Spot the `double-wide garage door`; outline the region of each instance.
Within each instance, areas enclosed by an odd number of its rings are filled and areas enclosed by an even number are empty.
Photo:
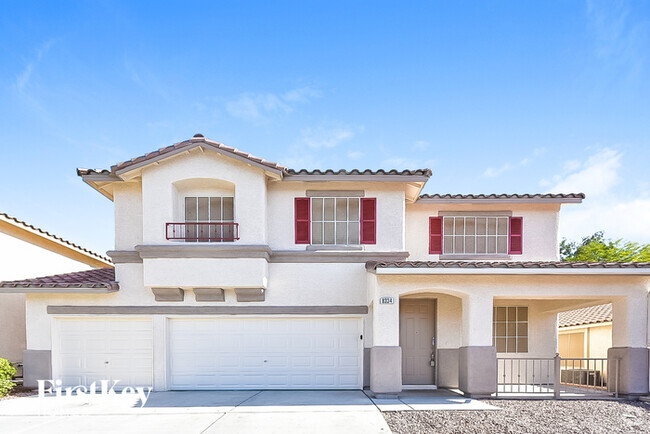
[[[167,388],[176,390],[281,389],[357,389],[362,387],[362,326],[360,318],[331,317],[258,318],[241,317],[237,318],[172,318],[167,320],[166,360],[157,361],[157,366],[166,366]],[[124,385],[151,385],[153,374],[153,332],[151,319],[108,318],[104,319],[56,319],[53,351],[54,373],[68,385],[86,384],[103,379],[119,380]]]

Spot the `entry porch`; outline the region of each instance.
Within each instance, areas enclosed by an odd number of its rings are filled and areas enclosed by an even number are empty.
[[[555,376],[555,357],[558,352],[557,317],[559,312],[610,302],[613,306],[612,348],[608,349],[608,358],[598,367],[591,365],[583,368],[584,361],[566,361],[560,371],[597,371],[601,385],[613,392],[615,382],[606,380],[616,378],[616,388],[621,395],[635,396],[648,394],[648,279],[644,275],[612,274],[587,275],[579,273],[551,274],[542,269],[537,273],[451,273],[446,269],[423,267],[371,267],[374,275],[371,283],[369,309],[372,333],[369,337],[370,390],[378,396],[395,395],[406,389],[446,388],[458,389],[469,397],[488,397],[499,392],[499,384],[532,383],[554,384]],[[540,362],[529,371],[517,369],[509,371],[498,362],[506,359],[519,367],[530,364],[524,360],[548,361],[545,374]],[[544,374],[549,379],[540,381]]]

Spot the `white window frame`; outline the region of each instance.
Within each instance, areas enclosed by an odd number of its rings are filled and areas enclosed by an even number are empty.
[[[204,196],[188,195],[183,197],[183,206],[184,222],[187,223],[236,223],[236,214],[235,199],[234,195],[216,196]],[[232,198],[232,215],[233,213],[232,219],[223,219],[223,198]],[[208,199],[208,219],[199,219],[199,198]],[[187,200],[192,198],[196,199],[196,219],[194,220],[187,218]],[[215,199],[220,198],[220,217],[217,219],[212,217],[212,212],[211,199]],[[211,242],[232,242],[235,240],[226,240],[216,241]],[[202,241],[194,241],[194,237],[191,237],[189,242],[204,242]],[[224,235],[223,227],[219,232]],[[199,239],[198,235],[196,238]]]
[[[530,348],[530,314],[528,306],[493,306],[493,345],[497,348],[497,352],[504,353],[528,353]],[[497,309],[505,309],[505,320],[501,321],[497,320]],[[505,339],[505,351],[498,351],[497,339]],[[505,324],[505,335],[497,335],[498,324]],[[519,319],[519,309],[525,309],[526,313],[526,320],[524,321]],[[519,334],[519,326],[524,324],[526,325],[526,334]],[[516,308],[516,315],[514,319],[509,318],[510,313],[509,309],[511,309]],[[526,349],[522,350],[520,347],[520,339],[526,339]],[[508,330],[510,324],[514,324],[514,334],[510,334]],[[513,338],[515,347],[512,349],[508,343]]]
[[[478,215],[448,215],[442,216],[442,255],[447,256],[501,256],[510,254],[508,247],[510,224],[508,215]],[[474,237],[474,252],[469,252],[465,251],[466,244],[465,241],[467,237]],[[477,219],[485,218],[485,234],[477,234],[478,223]],[[478,242],[478,237],[485,237],[485,252],[477,252]],[[496,225],[495,234],[488,234],[489,219],[496,219]],[[456,219],[463,219],[463,234],[456,234]],[[467,234],[467,219],[474,219],[474,234]],[[456,252],[456,243],[457,237],[462,237],[463,252]],[[452,234],[445,234],[445,223],[451,219]],[[495,245],[495,252],[488,252],[489,238],[493,238]],[[505,251],[499,253],[499,240],[500,236],[505,242]],[[500,220],[505,221],[506,229],[504,234],[499,234]],[[447,238],[451,236],[451,252],[447,252]]]
[[[319,246],[361,246],[361,197],[331,197],[310,197],[310,245]],[[337,200],[346,200],[346,212],[347,220],[337,220],[336,210],[337,208],[336,204]],[[334,243],[325,243],[325,223],[332,223],[334,226]],[[328,198],[334,200],[333,220],[325,220],[325,202]],[[346,243],[337,243],[337,223],[345,223],[346,231]],[[349,225],[355,223],[358,225],[358,239],[356,243],[350,243]],[[350,201],[355,199],[358,203],[357,220],[350,220]],[[321,243],[314,243],[314,223],[321,223]],[[314,211],[314,205],[315,201],[322,201],[322,212],[320,218],[316,218]]]

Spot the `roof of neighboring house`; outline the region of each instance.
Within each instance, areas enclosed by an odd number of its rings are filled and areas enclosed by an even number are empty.
[[[612,321],[612,303],[608,304],[600,305],[563,312],[559,313],[558,318],[558,325],[560,328],[574,326],[600,323]]]
[[[470,202],[477,202],[484,203],[497,202],[501,203],[508,202],[531,202],[564,203],[580,203],[586,196],[582,193],[570,193],[568,194],[428,194],[420,195],[418,201],[423,203]]]
[[[104,288],[113,291],[118,290],[119,286],[115,280],[115,271],[113,267],[106,267],[97,269],[33,278],[11,281],[0,282],[0,288],[58,289],[63,288],[67,289],[74,288]]]
[[[0,212],[0,232],[5,233],[14,237],[78,261],[94,267],[99,267],[112,266],[112,261],[108,258],[55,235],[42,229],[29,224],[5,213]]]

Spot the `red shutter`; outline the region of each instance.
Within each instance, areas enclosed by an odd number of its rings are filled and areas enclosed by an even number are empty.
[[[510,217],[509,222],[509,227],[510,231],[509,236],[509,254],[523,254],[523,217]]]
[[[429,254],[443,254],[443,236],[442,232],[443,222],[443,217],[430,217],[429,222]]]
[[[310,244],[310,198],[295,198],[295,244]]]
[[[362,198],[361,201],[361,244],[376,244],[376,198]]]

